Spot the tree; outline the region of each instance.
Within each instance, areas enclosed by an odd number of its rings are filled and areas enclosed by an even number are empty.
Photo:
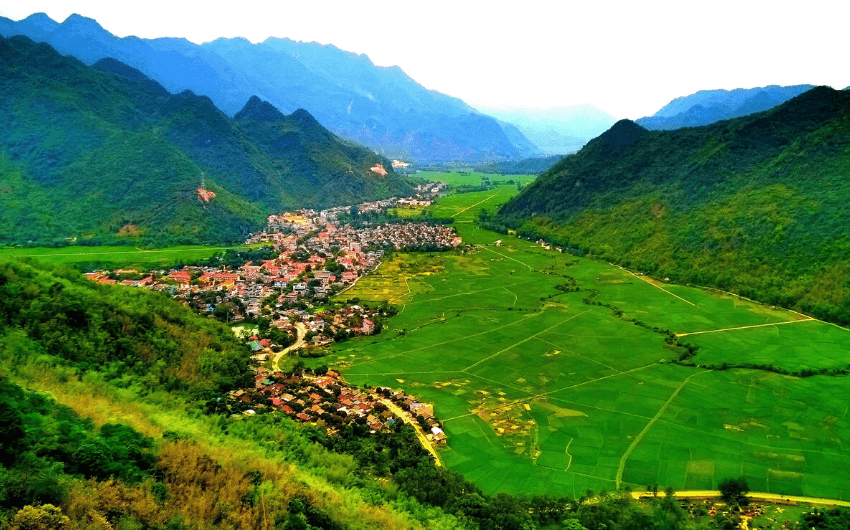
[[[11,530],[57,530],[70,528],[70,521],[68,517],[62,514],[61,509],[51,504],[46,504],[38,507],[29,505],[25,506],[16,513],[11,523]]]
[[[718,486],[723,501],[730,505],[746,506],[748,503],[747,494],[750,490],[745,477],[739,478],[727,478],[721,481]]]

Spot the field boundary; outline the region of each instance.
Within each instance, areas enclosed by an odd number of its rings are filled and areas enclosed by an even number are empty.
[[[722,332],[739,330],[774,326],[807,322],[813,321],[817,321],[819,320],[809,317],[799,320],[763,324],[737,327],[714,330],[711,330],[674,334],[678,337],[683,337],[687,336]]]
[[[657,421],[690,380],[692,378],[698,375],[711,372],[711,369],[706,371],[694,373],[689,376],[678,386],[674,392],[633,441],[621,458],[619,464],[615,480],[616,487],[619,489],[622,482],[622,477],[627,459],[629,458],[634,450],[649,430]]]
[[[631,271],[621,266],[609,263],[609,265],[616,267],[628,273],[652,286],[684,302],[689,304],[694,307],[698,307],[697,305],[669,291],[658,285],[657,285],[643,277],[638,275]]]
[[[574,315],[547,328],[527,337],[526,338],[499,351],[487,357],[476,362],[462,370],[464,372],[476,366],[520,345],[531,340],[544,333],[548,332],[548,331],[574,319],[590,311],[590,309]]]
[[[457,212],[451,216],[453,218],[467,211],[472,208],[489,200],[495,197],[500,194],[501,188],[499,191],[481,201],[470,206],[464,209]]]

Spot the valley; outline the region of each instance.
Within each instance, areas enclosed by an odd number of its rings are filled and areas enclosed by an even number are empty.
[[[472,223],[482,208],[494,208],[517,192],[514,186],[502,186],[495,189],[443,198],[431,209],[436,217],[452,216],[467,249],[431,256],[399,254],[357,285],[356,296],[364,301],[396,303],[400,310],[380,336],[360,338],[333,347],[332,356],[309,362],[331,365],[352,383],[404,388],[433,403],[450,441],[441,454],[444,463],[489,493],[547,493],[580,496],[587,490],[613,490],[626,485],[638,491],[655,483],[681,490],[713,490],[724,477],[745,475],[753,491],[847,500],[848,482],[841,470],[850,460],[850,421],[843,396],[850,391],[846,373],[850,331],[788,310],[761,305],[733,295],[655,281],[616,266],[543,248],[540,244],[483,230]],[[689,358],[686,346],[699,346]]]

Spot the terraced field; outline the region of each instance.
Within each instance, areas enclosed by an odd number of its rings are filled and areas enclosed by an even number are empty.
[[[397,256],[357,285],[359,298],[391,301],[402,310],[379,335],[340,344],[330,357],[313,361],[338,367],[351,382],[399,387],[435,404],[450,441],[441,454],[446,465],[475,481],[487,492],[583,494],[587,489],[640,488],[652,483],[680,489],[714,489],[722,478],[745,475],[755,491],[847,499],[850,494],[850,421],[848,414],[849,377],[822,375],[800,378],[757,369],[721,369],[723,364],[770,363],[794,372],[802,368],[845,368],[850,360],[850,331],[729,295],[653,281],[609,264],[547,250],[534,243],[478,229],[471,222],[481,207],[494,207],[517,191],[506,186],[485,192],[464,194],[444,199],[434,207],[434,216],[455,216],[457,228],[470,247],[464,252]],[[682,335],[680,341],[700,345],[693,368],[669,362],[684,351],[665,342],[667,330]]]

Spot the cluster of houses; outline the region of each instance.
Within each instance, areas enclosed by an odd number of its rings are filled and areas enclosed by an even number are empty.
[[[392,391],[387,388],[375,388],[363,389],[347,384],[334,370],[296,373],[271,372],[264,367],[256,370],[254,388],[235,390],[227,395],[228,409],[233,413],[248,415],[278,410],[300,422],[317,424],[326,427],[329,434],[334,434],[340,426],[356,422],[369,428],[371,432],[388,431],[398,422],[411,423],[422,429],[430,442],[437,444],[445,443],[446,437],[433,413],[433,406],[419,401],[401,391]]]

